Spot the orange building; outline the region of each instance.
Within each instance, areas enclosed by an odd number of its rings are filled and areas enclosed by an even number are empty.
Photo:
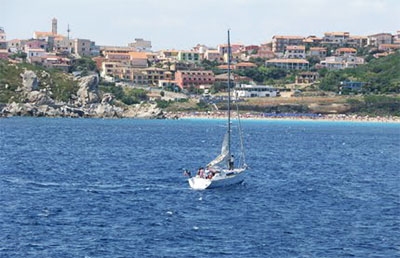
[[[201,85],[212,85],[215,81],[215,77],[213,72],[211,71],[180,71],[182,70],[175,72],[175,80],[177,85],[182,89],[188,88],[192,86],[193,86],[197,88]]]

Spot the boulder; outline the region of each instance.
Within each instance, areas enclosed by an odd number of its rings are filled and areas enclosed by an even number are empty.
[[[26,95],[27,101],[36,105],[51,105],[55,103],[55,102],[47,93],[47,91],[31,91],[33,92],[28,92]]]
[[[22,79],[22,88],[19,88],[20,91],[29,92],[39,90],[39,81],[36,74],[32,71],[28,70],[21,74],[20,75]]]
[[[79,79],[79,89],[77,92],[77,104],[79,105],[83,105],[100,102],[99,89],[98,85],[99,81],[99,79],[97,75],[88,75],[90,76],[86,76]]]
[[[161,109],[157,107],[157,104],[145,103],[140,103],[142,104],[138,104],[130,106],[124,111],[123,116],[123,117],[130,118],[158,118],[163,116],[163,113]]]

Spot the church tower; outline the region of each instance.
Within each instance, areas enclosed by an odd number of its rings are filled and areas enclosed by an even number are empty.
[[[57,20],[58,19],[54,18],[52,20],[52,33],[53,35],[57,35]]]

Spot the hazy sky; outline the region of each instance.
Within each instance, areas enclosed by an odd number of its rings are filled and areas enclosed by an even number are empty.
[[[231,41],[235,43],[252,44],[258,44],[270,41],[273,35],[295,35],[306,36],[310,35],[323,36],[323,32],[334,31],[348,31],[352,35],[368,35],[381,32],[388,32],[393,34],[400,29],[400,0],[235,0],[94,0],[69,0],[65,1],[53,0],[1,0],[0,9],[0,27],[4,28],[7,34],[7,39],[24,38],[31,38],[34,31],[51,31],[51,19],[55,16],[58,20],[58,33],[67,35],[67,27],[69,23],[72,38],[83,38],[93,40],[99,45],[118,45],[125,46],[136,38],[141,38],[152,41],[153,50],[168,49],[184,49],[188,50],[199,43],[214,47],[226,41],[226,29],[231,28]]]

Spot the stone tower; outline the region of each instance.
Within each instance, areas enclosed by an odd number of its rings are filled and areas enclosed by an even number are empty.
[[[55,35],[57,34],[57,20],[58,19],[54,18],[52,20],[52,34]]]

